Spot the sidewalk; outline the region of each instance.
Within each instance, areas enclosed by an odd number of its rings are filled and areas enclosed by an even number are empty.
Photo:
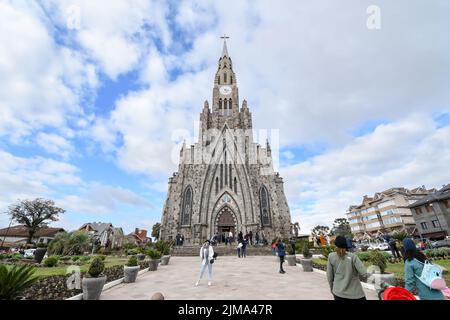
[[[161,292],[168,300],[211,300],[222,299],[227,300],[232,299],[241,300],[245,299],[304,300],[328,300],[333,298],[329,290],[328,282],[323,274],[303,272],[301,266],[290,267],[285,263],[286,274],[278,274],[278,268],[279,264],[275,256],[250,256],[244,259],[231,256],[221,256],[213,265],[213,282],[211,287],[207,287],[207,271],[198,288],[194,286],[197,279],[201,261],[199,257],[172,257],[168,266],[159,266],[157,272],[148,272],[138,278],[136,282],[131,284],[121,284],[103,292],[101,296],[102,300],[116,299],[120,300],[135,299],[148,300],[156,292]],[[371,300],[377,299],[375,291],[365,289],[367,298]]]

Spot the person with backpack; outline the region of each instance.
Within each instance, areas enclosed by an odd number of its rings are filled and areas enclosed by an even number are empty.
[[[205,270],[208,268],[208,286],[211,286],[212,276],[212,264],[214,263],[214,259],[215,255],[213,248],[209,240],[206,240],[200,249],[200,258],[202,259],[202,263],[200,272],[198,280],[194,286],[198,286],[203,276]]]
[[[336,247],[336,251],[328,255],[327,270],[327,277],[331,291],[335,300],[367,300],[359,278],[360,276],[365,277],[367,272],[363,264],[356,254],[347,252],[347,242],[345,236],[337,236],[334,242]]]
[[[286,273],[283,268],[283,266],[285,255],[285,246],[281,239],[279,237],[276,243],[276,251],[280,260],[280,268],[279,273],[283,274]]]
[[[243,243],[240,241],[238,241],[238,244],[236,248],[237,250],[238,258],[241,258],[242,252]]]
[[[431,264],[423,253],[417,250],[415,243],[410,239],[408,238],[403,240],[403,245],[405,261],[404,271],[405,289],[411,292],[417,291],[418,296],[422,300],[444,300],[444,296],[441,290],[445,287],[445,281],[438,274],[442,274],[442,270],[437,266]]]

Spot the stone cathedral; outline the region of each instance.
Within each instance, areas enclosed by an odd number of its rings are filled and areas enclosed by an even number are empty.
[[[235,235],[240,231],[258,233],[270,242],[275,237],[288,237],[292,235],[292,226],[289,208],[283,186],[283,179],[274,171],[270,143],[266,142],[264,147],[253,141],[252,115],[245,99],[240,108],[237,79],[227,48],[226,38],[224,38],[223,50],[214,79],[212,109],[206,100],[200,116],[199,141],[190,146],[183,145],[180,152],[180,161],[178,170],[169,180],[168,193],[163,210],[160,234],[161,239],[166,240],[174,239],[177,233],[183,234],[187,245],[197,245],[217,234],[227,233],[231,231]]]

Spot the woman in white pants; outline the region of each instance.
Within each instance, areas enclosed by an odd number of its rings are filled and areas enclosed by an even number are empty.
[[[210,244],[210,240],[206,240],[202,246],[200,250],[200,256],[202,260],[202,264],[199,276],[199,278],[195,285],[198,286],[206,268],[208,268],[208,286],[211,286],[212,276],[212,265],[211,261],[214,261],[214,252],[213,248]]]

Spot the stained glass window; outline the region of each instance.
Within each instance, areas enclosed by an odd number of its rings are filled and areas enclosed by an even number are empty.
[[[267,190],[265,186],[260,187],[260,200],[261,220],[262,226],[270,226],[271,224],[270,218],[270,214],[269,199]]]
[[[192,199],[193,195],[192,188],[188,186],[185,191],[183,200],[182,217],[182,225],[190,225],[190,222],[192,210]]]

